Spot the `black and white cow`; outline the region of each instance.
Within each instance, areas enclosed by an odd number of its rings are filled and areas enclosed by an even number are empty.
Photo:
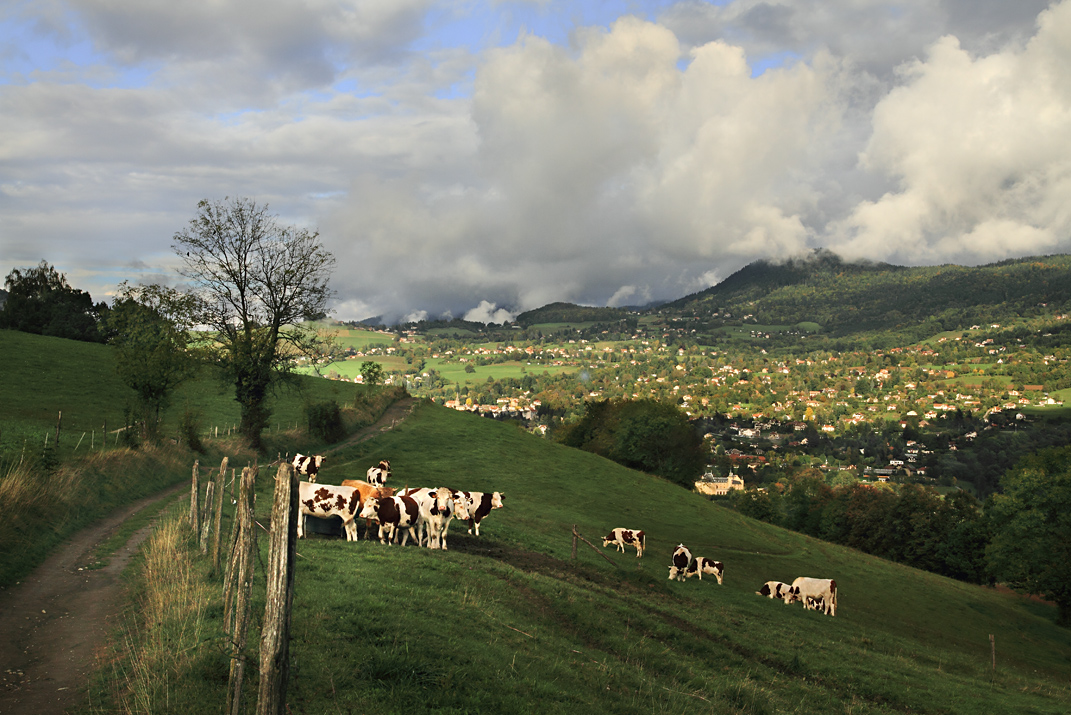
[[[303,481],[299,485],[300,514],[298,522],[298,538],[304,538],[304,526],[305,516],[324,518],[338,516],[342,518],[347,541],[358,541],[355,521],[360,505],[360,494],[355,488],[343,486],[321,485]]]
[[[806,610],[821,610],[827,615],[835,617],[837,602],[837,585],[834,579],[818,579],[806,577],[799,577],[793,581],[785,597],[785,603],[789,604],[798,601],[802,602]]]
[[[384,486],[386,481],[391,475],[391,470],[389,460],[382,460],[378,465],[370,468],[366,474],[367,482],[374,486]]]
[[[324,455],[312,455],[308,456],[300,454],[296,454],[291,464],[297,473],[308,477],[308,482],[312,483],[316,483],[317,479],[317,474],[325,459]]]
[[[419,530],[422,519],[419,504],[411,497],[401,496],[383,497],[368,497],[359,515],[362,518],[378,520],[379,524],[379,538],[382,543],[389,543],[393,540],[398,529],[407,529],[400,545],[405,546],[411,534],[419,546]]]
[[[672,563],[669,569],[669,580],[673,580],[684,581],[688,570],[692,562],[692,555],[689,549],[682,544],[677,546],[672,555]]]
[[[790,589],[790,585],[786,583],[778,581],[767,581],[755,594],[766,596],[772,599],[784,599]]]
[[[619,552],[624,553],[626,544],[634,546],[637,551],[637,558],[642,557],[645,546],[645,532],[641,530],[632,530],[618,527],[613,529],[603,540],[604,547],[614,543],[618,548]]]
[[[468,533],[472,534],[475,529],[475,535],[479,537],[479,526],[482,520],[494,509],[503,508],[503,493],[499,492],[488,493],[484,492],[456,492],[464,497],[469,514],[469,526]]]
[[[724,566],[722,562],[713,560],[705,557],[696,557],[687,568],[685,576],[690,577],[698,575],[701,581],[704,573],[711,574],[715,576],[720,586],[723,582]]]

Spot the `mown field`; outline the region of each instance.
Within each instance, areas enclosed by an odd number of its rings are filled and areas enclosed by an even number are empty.
[[[489,515],[476,539],[454,523],[447,552],[317,536],[300,543],[292,628],[290,713],[815,713],[1067,713],[1071,707],[1071,632],[1054,627],[1055,608],[1014,595],[964,584],[756,522],[664,481],[530,435],[514,426],[423,404],[406,421],[370,440],[336,447],[319,480],[329,484],[360,475],[381,458],[391,459],[395,486],[436,486],[503,491],[505,508]],[[194,712],[179,703],[215,703],[225,687],[226,661],[217,649],[191,643],[201,653],[180,673],[161,681],[173,712]],[[836,578],[840,588],[838,615],[832,618],[755,595],[766,579],[790,580],[799,575]],[[667,581],[669,554],[678,542],[726,564],[725,586],[711,579],[681,583]],[[648,551],[643,559],[601,548],[601,536],[615,525],[646,530]],[[571,531],[574,524],[613,564],[582,542],[573,561]],[[266,523],[270,479],[261,478],[258,515]],[[995,636],[998,669],[991,671],[989,635]],[[218,629],[219,608],[209,605],[204,615]]]

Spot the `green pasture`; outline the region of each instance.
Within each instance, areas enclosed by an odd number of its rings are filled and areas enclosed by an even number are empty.
[[[535,712],[818,712],[1065,713],[1071,705],[1067,674],[1071,661],[1071,632],[1054,627],[1055,608],[933,575],[747,519],[696,494],[591,455],[550,443],[508,424],[423,404],[407,421],[370,441],[339,449],[321,472],[322,483],[337,483],[389,458],[395,484],[503,492],[505,508],[486,517],[478,539],[454,522],[448,552],[315,537],[300,544],[291,653],[297,663],[290,698],[306,712]],[[766,579],[790,581],[800,575],[837,578],[840,596],[836,619],[754,594]],[[725,586],[712,579],[668,582],[669,555],[681,541],[699,554],[725,562]],[[646,530],[648,551],[642,559],[601,547],[601,536],[616,525]],[[571,558],[573,524],[597,549],[579,542],[576,560]],[[997,639],[998,671],[990,672],[989,634]]]
[[[25,447],[32,451],[43,447],[46,433],[54,446],[57,421],[62,417],[58,455],[61,459],[101,447],[102,429],[106,422],[109,433],[109,447],[115,447],[117,429],[124,426],[125,409],[133,403],[134,393],[122,383],[116,372],[112,350],[109,346],[9,331],[0,331],[0,397],[5,407],[0,412],[0,457],[18,454]],[[233,398],[233,386],[223,382],[207,369],[201,375],[180,387],[173,397],[170,408],[163,414],[164,434],[177,435],[179,421],[187,407],[196,415],[204,433],[226,432],[240,421],[240,408]],[[271,431],[301,424],[305,402],[334,399],[340,403],[352,401],[356,391],[364,387],[298,375],[292,383],[280,386],[272,401]]]

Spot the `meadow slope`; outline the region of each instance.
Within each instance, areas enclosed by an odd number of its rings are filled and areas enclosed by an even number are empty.
[[[1071,632],[1053,626],[1054,609],[1017,596],[950,580],[751,520],[664,481],[531,435],[517,427],[424,404],[395,429],[336,453],[319,481],[332,484],[356,476],[383,457],[392,460],[394,486],[434,486],[503,491],[506,507],[489,515],[476,539],[455,522],[448,552],[315,537],[300,544],[293,629],[290,707],[294,713],[513,712],[623,713],[778,712],[1067,713],[1071,708]],[[800,575],[836,578],[841,591],[835,619],[755,595],[766,579],[789,581]],[[576,561],[570,558],[572,525],[594,543],[615,525],[646,530],[648,551],[642,560],[605,548],[616,568],[581,542]],[[708,581],[668,582],[669,555],[678,542],[726,564],[725,586]],[[997,645],[997,671],[990,671],[990,633]]]

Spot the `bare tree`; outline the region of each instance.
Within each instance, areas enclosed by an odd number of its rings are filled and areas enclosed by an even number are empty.
[[[183,276],[190,280],[201,299],[200,321],[215,330],[218,337],[217,359],[235,386],[235,398],[241,406],[240,432],[256,447],[272,413],[266,400],[278,380],[292,370],[296,356],[311,354],[316,343],[316,332],[303,325],[303,321],[324,318],[331,293],[328,283],[335,259],[318,240],[318,232],[280,224],[265,206],[245,197],[218,201],[199,201],[197,215],[185,230],[175,233],[173,248],[184,262]]]

